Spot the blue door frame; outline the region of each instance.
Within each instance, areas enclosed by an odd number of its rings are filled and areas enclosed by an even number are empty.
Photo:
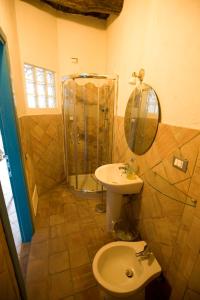
[[[22,160],[21,148],[20,147],[16,115],[13,97],[9,72],[9,65],[8,61],[7,48],[5,43],[0,37],[0,128],[4,145],[5,150],[5,154],[7,155],[10,166],[11,175],[10,179],[18,220],[22,238],[22,242],[28,242],[31,240],[33,233],[33,226],[26,182]]]

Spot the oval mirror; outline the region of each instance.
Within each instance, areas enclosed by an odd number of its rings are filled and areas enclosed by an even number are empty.
[[[125,113],[124,126],[125,134],[128,145],[131,150],[135,153],[139,155],[144,154],[151,146],[155,138],[160,118],[160,108],[158,98],[153,88],[146,84],[142,83],[139,87],[136,87],[130,96],[127,105]]]

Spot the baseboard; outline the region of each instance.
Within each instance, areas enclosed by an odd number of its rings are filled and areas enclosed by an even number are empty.
[[[32,199],[33,210],[36,217],[37,212],[38,200],[37,186],[35,185],[33,194]]]

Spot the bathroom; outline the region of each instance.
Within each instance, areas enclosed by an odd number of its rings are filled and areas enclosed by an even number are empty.
[[[19,292],[26,300],[22,287],[26,284],[28,299],[101,299],[101,294],[92,273],[91,262],[97,250],[107,243],[112,242],[112,237],[105,231],[105,213],[96,213],[95,206],[103,200],[91,193],[79,194],[75,199],[72,192],[63,184],[66,174],[63,149],[62,104],[62,77],[70,74],[91,73],[116,75],[118,79],[114,111],[113,128],[112,163],[126,163],[134,159],[138,169],[138,175],[145,181],[140,197],[129,204],[128,215],[137,225],[141,238],[148,243],[162,269],[165,278],[171,289],[169,299],[200,299],[199,277],[200,273],[200,240],[199,235],[200,229],[199,188],[200,184],[199,165],[200,126],[199,117],[199,95],[197,91],[199,80],[200,67],[198,58],[200,46],[199,30],[200,26],[200,4],[198,0],[190,1],[182,1],[178,0],[165,2],[157,0],[124,0],[121,12],[117,14],[112,14],[106,19],[58,12],[37,1],[0,0],[0,22],[1,36],[6,42],[17,120],[19,127],[23,158],[32,217],[35,230],[32,243],[22,244],[21,265],[22,276],[16,272],[16,258],[7,243],[8,237],[4,227],[4,217],[1,209],[0,245],[0,294],[5,296],[1,299],[20,299]],[[128,100],[134,88],[134,84],[130,84],[130,78],[134,71],[138,74],[142,67],[145,71],[144,82],[153,87],[159,99],[161,115],[155,140],[149,150],[140,156],[129,150],[124,133],[124,118]],[[55,72],[56,105],[52,108],[28,108],[25,92],[24,63]],[[162,194],[149,185],[146,179],[151,179],[151,171],[156,172],[170,184]],[[185,194],[187,198],[198,200],[194,205],[172,200],[165,191],[172,186]],[[182,172],[172,166],[173,156],[189,161],[187,172]],[[62,219],[67,213],[67,221]],[[118,4],[122,1],[109,1]],[[26,280],[22,280],[25,272]]]

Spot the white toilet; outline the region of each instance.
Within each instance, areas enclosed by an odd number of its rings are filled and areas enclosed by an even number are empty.
[[[141,255],[147,243],[143,241],[135,242],[130,242],[116,241],[108,244],[102,247],[96,254],[93,263],[93,272],[96,279],[99,284],[105,292],[105,299],[121,299],[144,300],[145,298],[144,288],[150,281],[160,275],[161,271],[161,267],[151,251],[148,256]]]

